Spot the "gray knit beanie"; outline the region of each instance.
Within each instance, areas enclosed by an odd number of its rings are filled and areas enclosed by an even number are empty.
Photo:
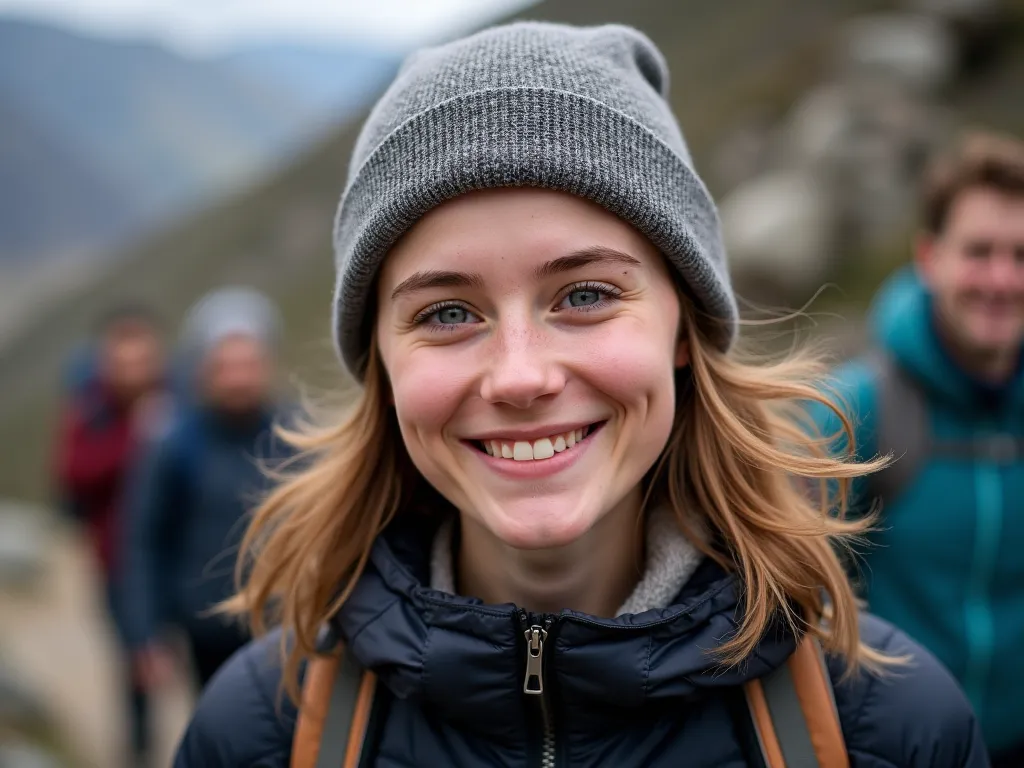
[[[271,349],[276,347],[280,337],[282,326],[280,315],[275,305],[262,293],[244,286],[231,286],[217,289],[205,295],[190,308],[183,322],[180,335],[182,351],[188,356],[197,360],[209,352],[228,336],[241,335],[254,337]]]
[[[371,113],[356,144],[334,231],[337,273],[334,326],[341,357],[352,374],[362,379],[372,322],[374,276],[391,246],[427,211],[466,192],[488,188],[534,186],[567,192],[596,202],[641,231],[677,269],[700,309],[722,323],[715,343],[727,349],[735,334],[737,316],[715,204],[694,169],[689,151],[667,102],[669,74],[661,53],[643,33],[620,25],[580,28],[532,21],[492,28],[448,44],[413,53]]]

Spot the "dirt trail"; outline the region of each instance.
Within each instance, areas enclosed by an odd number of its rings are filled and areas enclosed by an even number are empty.
[[[81,541],[68,530],[57,529],[48,552],[47,573],[36,589],[23,593],[0,592],[0,644],[5,662],[11,666],[20,681],[36,694],[52,714],[80,765],[92,768],[127,768],[117,746],[124,743],[120,704],[114,684],[117,658],[114,652],[114,638],[102,612],[95,571]],[[169,766],[178,739],[187,721],[193,698],[186,672],[156,698],[154,728],[157,745],[154,766]]]

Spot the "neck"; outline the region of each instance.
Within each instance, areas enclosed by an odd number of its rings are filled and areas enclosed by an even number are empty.
[[[106,399],[113,408],[119,412],[125,412],[131,410],[135,403],[141,400],[145,393],[143,390],[127,390],[119,389],[111,385],[104,384],[103,389]]]
[[[215,419],[227,427],[238,429],[247,429],[259,424],[263,418],[265,411],[259,407],[254,407],[242,409],[227,408],[212,403],[208,409]]]
[[[949,355],[958,366],[972,377],[988,385],[1000,386],[1008,382],[1016,373],[1019,357],[1019,349],[979,349],[963,342],[952,329],[952,325],[940,312],[936,312],[936,322],[940,338]]]
[[[458,555],[458,593],[477,597],[489,604],[514,603],[536,613],[557,613],[564,609],[571,609],[599,617],[614,617],[618,609],[629,596],[642,575],[644,551],[644,527],[641,520],[641,492],[639,488],[606,515],[581,538],[564,547],[538,550],[523,550],[508,546],[467,516],[461,516],[461,537]]]

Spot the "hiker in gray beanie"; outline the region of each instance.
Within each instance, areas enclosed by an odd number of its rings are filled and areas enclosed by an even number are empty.
[[[305,458],[260,505],[241,545],[239,590],[222,610],[247,618],[258,637],[227,663],[205,692],[177,753],[175,768],[362,766],[769,766],[981,768],[988,762],[972,712],[952,679],[930,655],[889,625],[860,612],[837,552],[868,525],[839,515],[850,480],[885,464],[836,454],[806,429],[802,405],[835,408],[821,392],[818,363],[807,357],[771,364],[741,357],[734,345],[738,321],[715,210],[668,105],[668,71],[661,53],[641,32],[621,26],[585,28],[519,22],[413,54],[372,112],[358,140],[336,220],[337,283],[333,326],[340,355],[359,385],[339,420],[310,425],[286,436]],[[831,498],[811,498],[808,481],[836,491]]]
[[[233,335],[241,335],[257,339],[269,349],[273,349],[277,346],[281,329],[281,321],[278,309],[265,295],[251,288],[240,286],[232,286],[215,290],[205,295],[190,308],[183,322],[180,335],[182,350],[192,355],[200,356],[208,352],[224,339]]]
[[[275,350],[282,327],[277,309],[267,297],[246,287],[229,287],[210,292],[191,308],[182,324],[180,369],[173,414],[162,431],[147,443],[124,504],[127,523],[122,543],[127,571],[124,587],[129,641],[133,649],[137,676],[150,689],[164,684],[176,663],[165,633],[169,627],[186,640],[199,684],[204,686],[226,660],[248,639],[244,629],[210,612],[233,591],[232,569],[223,554],[238,546],[248,512],[269,484],[264,468],[287,454],[272,436],[273,425],[285,414],[275,392]]]

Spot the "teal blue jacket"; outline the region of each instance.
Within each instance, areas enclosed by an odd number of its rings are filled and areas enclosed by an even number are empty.
[[[960,682],[976,712],[991,751],[1024,742],[1024,455],[999,463],[987,459],[925,456],[915,477],[884,507],[858,573],[870,611],[900,627],[937,656]],[[1024,377],[1017,376],[1006,389],[996,392],[973,380],[950,360],[935,332],[930,297],[909,268],[893,276],[877,295],[869,317],[871,342],[887,351],[921,385],[928,408],[930,435],[939,440],[979,439],[994,432],[1024,436]],[[839,391],[852,411],[858,456],[866,459],[879,453],[877,426],[878,383],[872,367],[858,359],[838,370]],[[867,501],[863,488],[855,486],[854,503]],[[898,456],[899,446],[888,446]]]

